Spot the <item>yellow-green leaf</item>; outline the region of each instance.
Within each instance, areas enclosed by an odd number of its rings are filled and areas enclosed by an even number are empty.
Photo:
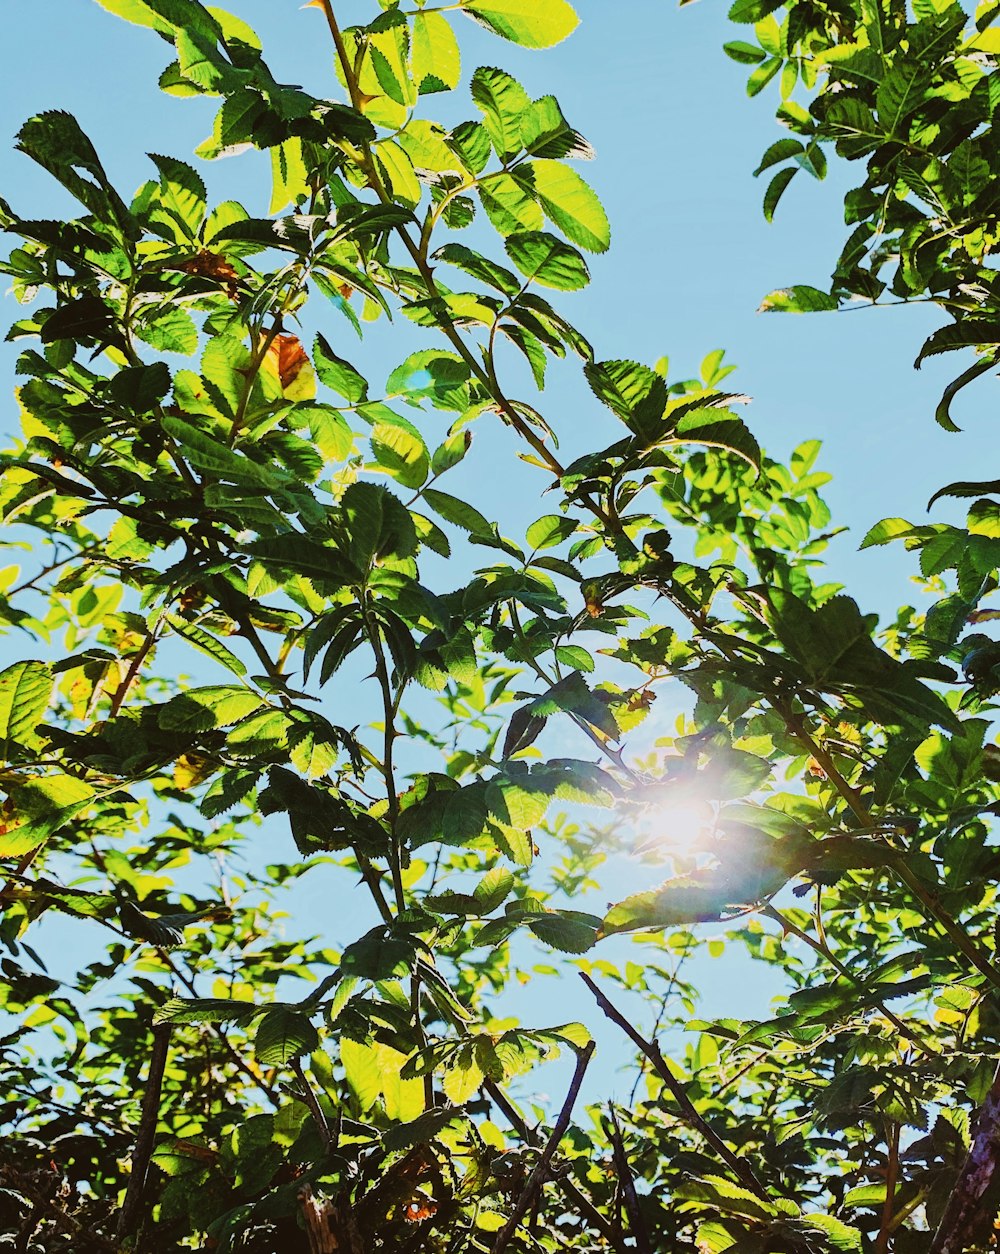
[[[570,35],[579,24],[579,18],[573,8],[564,0],[466,0],[462,7],[468,15],[500,36],[528,48],[539,49],[552,47]]]
[[[610,243],[610,224],[601,202],[594,191],[575,170],[557,160],[537,159],[520,169],[530,172],[534,193],[548,217],[577,245],[590,251],[605,252]]]

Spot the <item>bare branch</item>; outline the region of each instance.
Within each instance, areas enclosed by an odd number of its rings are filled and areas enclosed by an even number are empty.
[[[159,1112],[161,1091],[169,1047],[170,1025],[163,1022],[152,1029],[153,1042],[137,1137],[132,1157],[131,1172],[116,1232],[119,1241],[133,1233],[140,1217],[149,1164],[153,1149]]]
[[[657,1045],[646,1040],[618,1010],[585,972],[580,972],[581,977],[595,997],[606,1016],[619,1026],[650,1061],[679,1106],[684,1120],[691,1128],[700,1134],[744,1186],[763,1200],[769,1200],[766,1189],[749,1166],[740,1160],[711,1127],[696,1109],[681,1085],[673,1075]]]
[[[502,1254],[546,1178],[552,1158],[568,1127],[572,1111],[581,1086],[584,1074],[595,1049],[595,1045],[592,1040],[578,1054],[575,1072],[565,1100],[550,1137],[517,1200],[508,1221],[498,1235],[493,1248],[493,1254]]]

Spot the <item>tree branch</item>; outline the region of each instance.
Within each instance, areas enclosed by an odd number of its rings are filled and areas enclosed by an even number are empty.
[[[575,1072],[565,1100],[550,1137],[516,1202],[508,1221],[498,1234],[493,1249],[493,1254],[502,1254],[547,1176],[550,1163],[568,1126],[573,1108],[581,1086],[584,1074],[595,1049],[595,1043],[591,1040],[578,1054]]]
[[[749,1166],[738,1158],[695,1108],[681,1085],[672,1074],[658,1046],[653,1042],[647,1041],[617,1009],[589,976],[581,971],[580,976],[594,996],[605,1015],[620,1027],[649,1060],[680,1108],[683,1119],[691,1128],[699,1133],[745,1187],[763,1200],[770,1201],[766,1189]]]
[[[132,1157],[131,1172],[117,1227],[116,1234],[119,1241],[133,1233],[139,1222],[149,1164],[153,1149],[159,1112],[161,1091],[169,1047],[170,1025],[163,1022],[152,1029],[153,1042],[137,1137]]]

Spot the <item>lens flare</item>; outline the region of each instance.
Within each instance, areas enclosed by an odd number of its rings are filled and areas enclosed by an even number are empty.
[[[636,849],[637,853],[657,851],[680,853],[694,850],[701,842],[712,822],[713,816],[712,808],[708,803],[691,798],[660,804],[648,813],[646,823],[648,834]]]

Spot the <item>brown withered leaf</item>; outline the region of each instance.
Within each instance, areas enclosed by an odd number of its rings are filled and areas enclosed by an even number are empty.
[[[202,248],[196,255],[169,267],[189,274],[208,278],[225,285],[230,298],[236,300],[238,292],[239,275],[236,270],[224,255]]]
[[[404,1206],[403,1217],[406,1222],[416,1224],[424,1221],[432,1217],[437,1213],[438,1205],[434,1199],[422,1193],[416,1193]]]
[[[304,367],[309,365],[309,359],[298,337],[291,334],[277,334],[269,347],[266,361],[268,366],[278,377],[283,391],[287,391],[295,381]]]

